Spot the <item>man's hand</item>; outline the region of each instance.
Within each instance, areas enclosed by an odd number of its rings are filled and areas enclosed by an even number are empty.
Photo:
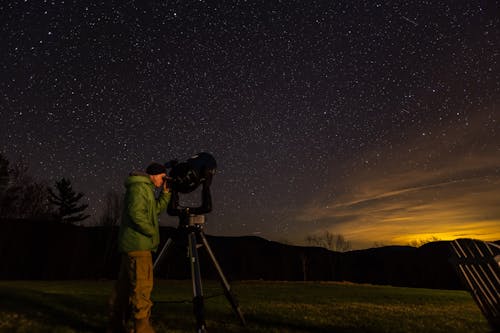
[[[164,193],[168,193],[170,191],[170,187],[169,184],[172,178],[168,176],[165,176],[164,178],[163,187],[163,191]]]

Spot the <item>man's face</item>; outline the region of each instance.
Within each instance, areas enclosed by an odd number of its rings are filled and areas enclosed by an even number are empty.
[[[155,187],[161,187],[164,181],[164,177],[166,176],[166,173],[160,173],[162,174],[154,175],[150,175],[150,178],[153,183]]]

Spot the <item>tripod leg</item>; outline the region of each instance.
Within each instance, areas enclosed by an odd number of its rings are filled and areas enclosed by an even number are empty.
[[[200,234],[203,244],[207,250],[208,253],[218,273],[222,287],[223,287],[224,293],[227,299],[231,305],[235,313],[239,318],[242,325],[245,326],[245,319],[237,301],[231,290],[231,288],[227,280],[224,275],[222,270],[216,259],[214,254],[210,247],[208,242],[203,232],[200,232]]]
[[[188,246],[191,269],[192,282],[193,286],[193,311],[196,318],[197,333],[206,333],[206,326],[204,318],[204,303],[202,286],[201,279],[201,275],[198,252],[197,249],[197,243],[195,231],[188,234],[188,239],[189,243]]]
[[[156,259],[153,266],[153,270],[155,270],[161,261],[163,257],[167,254],[169,248],[173,242],[173,238],[169,238],[160,252],[160,253]]]

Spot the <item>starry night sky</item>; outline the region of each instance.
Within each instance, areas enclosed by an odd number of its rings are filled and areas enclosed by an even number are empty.
[[[500,19],[498,3],[481,1],[398,1],[178,1],[126,1],[85,3],[81,1],[16,1],[1,3],[0,98],[0,148],[12,162],[22,159],[29,163],[32,175],[50,182],[63,177],[71,178],[76,190],[85,192],[95,219],[102,208],[104,195],[108,190],[123,191],[123,181],[131,170],[142,169],[152,161],[183,160],[200,151],[212,152],[219,165],[212,187],[214,210],[208,217],[207,233],[221,235],[257,235],[270,239],[301,244],[307,235],[327,231],[343,234],[356,248],[371,247],[374,243],[401,244],[432,237],[443,239],[474,237],[487,240],[500,239],[500,58]],[[171,226],[178,222],[173,217],[162,215],[162,222]]]

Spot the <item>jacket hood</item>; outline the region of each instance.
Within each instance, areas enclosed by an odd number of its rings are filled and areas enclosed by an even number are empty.
[[[139,171],[131,171],[129,175],[130,176],[144,176],[149,178],[149,174],[145,173],[147,172]]]
[[[148,174],[144,172],[138,171],[134,171],[130,173],[125,182],[125,186],[128,187],[133,184],[139,183],[143,183],[151,185],[153,185],[153,184]]]

